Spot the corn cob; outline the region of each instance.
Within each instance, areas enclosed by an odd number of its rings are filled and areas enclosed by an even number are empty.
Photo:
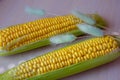
[[[53,36],[64,33],[71,33],[77,36],[83,34],[83,32],[79,31],[77,27],[76,28],[76,24],[85,23],[82,20],[71,14],[70,15],[60,16],[55,17],[45,18],[31,22],[26,23],[22,24],[14,25],[0,30],[0,56],[2,56],[14,54],[22,52],[36,48],[50,44],[49,38],[52,36]],[[99,21],[98,22],[98,18],[101,18],[97,15],[93,14],[94,15],[96,15],[92,17],[96,20],[97,20],[97,23],[101,22],[105,22],[101,20]],[[35,47],[32,47],[33,46]]]
[[[95,67],[109,62],[115,59],[120,56],[120,53],[114,51],[119,50],[119,47],[118,42],[114,37],[110,36],[103,36],[101,37],[97,37],[88,39],[81,42],[76,43],[65,47],[46,54],[32,59],[23,63],[22,63],[16,67],[2,74],[1,73],[0,80],[5,80],[9,79],[10,80],[46,80],[54,80],[59,79],[64,77],[69,76],[73,74],[87,70]]]

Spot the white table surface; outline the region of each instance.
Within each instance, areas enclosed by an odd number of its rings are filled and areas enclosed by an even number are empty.
[[[27,5],[28,6],[40,9],[38,8],[41,8],[46,10],[47,12],[57,14],[57,15],[61,15],[70,13],[71,10],[76,9],[82,12],[87,13],[93,13],[97,12],[98,13],[105,18],[108,23],[108,24],[106,32],[110,34],[116,32],[120,33],[120,0],[0,0],[0,27],[6,27],[10,25],[21,23],[34,20],[40,18],[40,17],[34,15],[30,15],[26,13],[25,13],[24,9]],[[120,80],[120,58],[110,63],[93,69],[77,74],[74,75],[63,79],[61,80]],[[15,66],[13,65],[18,65],[21,61],[30,59],[31,58],[53,50],[63,46],[65,45],[52,46],[54,45],[50,46],[49,46],[37,49],[19,54],[11,56],[4,57],[0,57],[0,73],[2,73],[3,72],[9,68]]]

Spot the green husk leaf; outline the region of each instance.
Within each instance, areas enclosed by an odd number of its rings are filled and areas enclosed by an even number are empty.
[[[10,75],[8,70],[7,72],[6,72],[2,74],[0,74],[0,80],[14,80],[11,74]]]
[[[8,51],[0,52],[0,56],[6,56],[14,54],[23,52],[34,49],[40,47],[47,45],[51,44],[50,43],[48,39],[43,39],[45,40],[41,40],[36,42],[31,43],[27,45],[22,46],[18,48],[16,48],[12,50]]]
[[[28,80],[54,80],[63,78],[77,73],[85,71],[98,66],[108,63],[114,60],[120,56],[120,50],[119,52],[117,51],[110,53],[107,55],[106,55],[93,59],[80,63],[76,64],[63,68],[53,71],[43,74],[37,76],[27,79]]]

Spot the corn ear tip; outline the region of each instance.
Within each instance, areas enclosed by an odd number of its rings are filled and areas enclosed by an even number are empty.
[[[106,25],[107,27],[107,21],[106,23],[105,19],[101,18],[103,17],[101,16],[97,13],[90,15],[96,22],[95,26],[99,27],[100,28],[105,29]]]

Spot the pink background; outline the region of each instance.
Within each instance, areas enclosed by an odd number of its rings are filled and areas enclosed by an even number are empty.
[[[59,15],[66,14],[70,13],[71,10],[76,9],[82,12],[87,13],[98,13],[105,18],[108,23],[107,33],[111,34],[116,32],[119,33],[120,31],[120,10],[120,0],[0,0],[0,27],[5,27],[11,25],[25,22],[34,20],[40,18],[40,17],[34,15],[30,15],[26,13],[25,13],[24,9],[27,5],[28,6],[35,8],[41,8],[46,10],[47,12],[52,13]],[[63,80],[120,80],[120,58],[108,64],[98,67],[94,69],[89,70],[75,75],[62,79]],[[4,57],[0,57],[0,73],[6,70],[10,67],[13,67],[14,65],[18,65],[21,61],[30,59],[31,58],[37,56],[46,52],[48,52],[63,46],[65,45],[59,45],[57,46],[48,46],[43,48],[37,49],[20,54],[19,54],[12,56]]]

